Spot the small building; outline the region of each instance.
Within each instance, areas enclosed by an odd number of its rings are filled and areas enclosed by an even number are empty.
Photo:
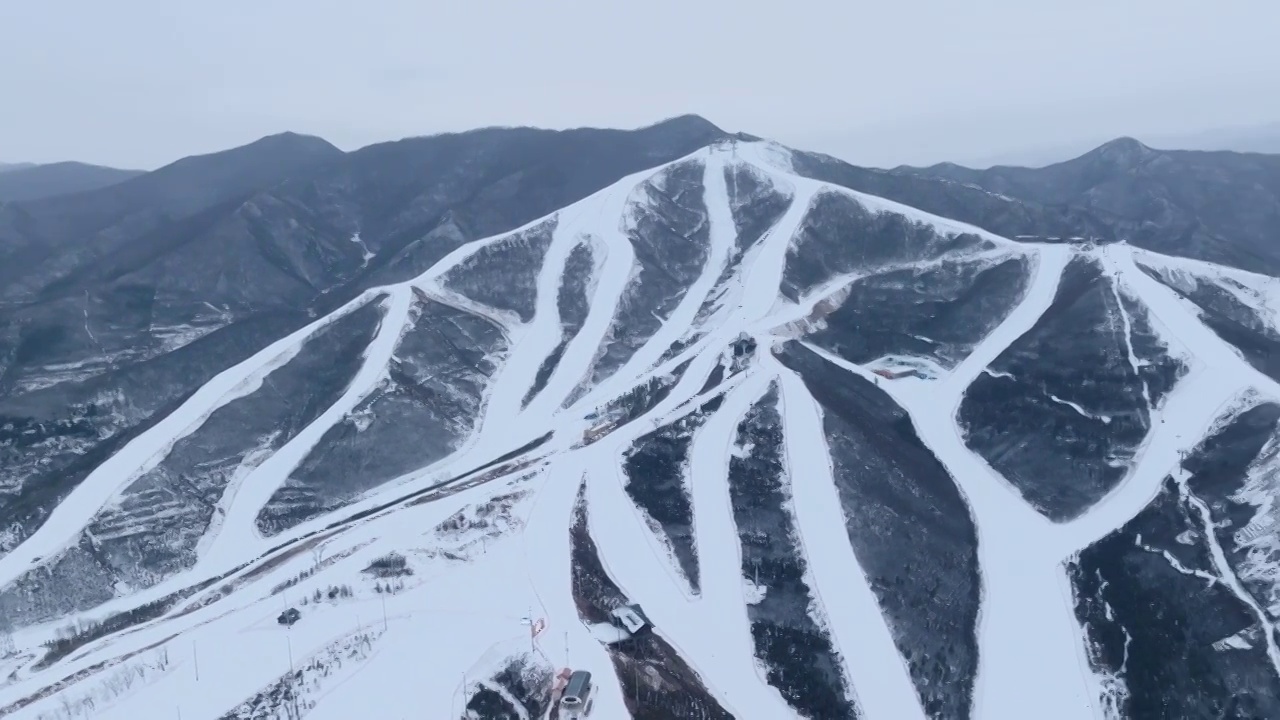
[[[649,628],[650,623],[638,604],[619,606],[610,612],[610,622],[617,627],[626,631],[631,635],[636,635]]]
[[[871,371],[875,374],[881,377],[892,380],[907,377],[915,377],[919,378],[923,376],[919,371],[913,368],[907,368],[887,369],[882,368]]]
[[[606,434],[614,428],[614,422],[606,420],[584,431],[583,438],[583,444],[590,444]]]
[[[565,716],[563,720],[578,720],[587,716],[590,712],[592,705],[592,696],[591,673],[579,669],[571,674],[560,701],[560,708]]]

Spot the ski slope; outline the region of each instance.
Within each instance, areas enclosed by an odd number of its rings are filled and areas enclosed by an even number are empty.
[[[0,560],[0,587],[60,556],[102,508],[221,406],[252,391],[323,326],[369,302],[381,304],[382,322],[346,392],[294,438],[226,490],[194,568],[81,614],[94,621],[179,593],[183,597],[150,616],[85,643],[45,667],[38,661],[64,621],[17,629],[21,651],[0,663],[0,712],[35,718],[217,718],[301,670],[294,698],[308,718],[407,717],[457,718],[480,687],[512,702],[520,699],[494,679],[513,658],[545,669],[588,669],[595,679],[595,718],[629,718],[629,699],[606,646],[587,628],[574,589],[569,530],[579,489],[585,483],[590,532],[609,578],[651,618],[656,633],[696,672],[708,695],[735,718],[799,718],[756,655],[727,475],[737,424],[773,382],[780,387],[785,455],[797,535],[818,609],[858,706],[868,719],[907,720],[930,717],[849,539],[824,436],[821,407],[797,375],[775,360],[770,349],[816,306],[863,276],[837,273],[798,305],[780,295],[789,249],[819,193],[843,193],[874,212],[898,213],[945,234],[974,233],[996,244],[991,258],[1021,255],[1032,259],[1031,281],[1017,306],[958,366],[934,379],[907,378],[879,384],[909,415],[916,432],[955,480],[977,528],[982,593],[971,717],[986,720],[1101,718],[1103,707],[1064,570],[1064,562],[1135,516],[1231,404],[1249,392],[1280,401],[1280,388],[1201,322],[1196,308],[1134,263],[1190,263],[1115,244],[1095,252],[1116,290],[1141,301],[1168,347],[1190,368],[1153,412],[1151,427],[1122,483],[1078,519],[1057,525],[1029,506],[1011,484],[967,445],[956,417],[969,385],[1042,317],[1053,301],[1064,269],[1081,248],[1016,243],[974,227],[797,175],[781,145],[732,142],[706,148],[675,162],[700,161],[709,239],[705,262],[659,329],[618,370],[566,405],[617,332],[618,311],[638,264],[626,231],[644,183],[669,165],[636,173],[556,213],[557,226],[536,278],[536,312],[525,324],[500,317],[510,345],[486,394],[477,432],[453,456],[386,484],[333,514],[264,540],[254,524],[261,509],[325,433],[379,386],[409,324],[416,291],[488,317],[491,310],[441,289],[438,279],[473,253],[520,230],[467,244],[412,281],[375,289],[216,376],[178,408],[94,470],[26,541]],[[621,457],[636,439],[716,395],[724,401],[695,432],[684,472],[701,571],[701,592],[693,594],[665,543],[627,492]],[[719,288],[737,236],[724,170],[745,164],[790,194],[790,204]],[[589,313],[577,333],[565,338],[557,301],[574,247],[593,247]],[[599,421],[592,413],[650,381],[664,379],[688,363],[665,397],[590,443],[582,435]],[[758,349],[739,371],[710,383],[739,337],[753,338]],[[714,292],[720,303],[698,340],[663,359],[673,344],[691,335],[698,311]],[[390,553],[405,557],[413,574],[386,579],[365,570]],[[545,359],[566,340],[564,352],[543,388],[523,404]],[[873,379],[870,369],[809,346],[846,372]],[[302,607],[302,620],[286,629],[275,618],[289,607]],[[1265,295],[1266,280],[1240,275],[1239,282]],[[330,589],[345,587],[352,595],[328,598]]]

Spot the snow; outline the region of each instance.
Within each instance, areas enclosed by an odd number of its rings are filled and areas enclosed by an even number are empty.
[[[1083,549],[1124,524],[1155,498],[1165,477],[1177,468],[1181,455],[1191,450],[1209,432],[1217,419],[1226,413],[1245,386],[1238,377],[1221,373],[1197,365],[1175,385],[1152,417],[1152,429],[1134,457],[1131,469],[1122,482],[1084,514],[1071,522],[1057,527],[1053,542],[1064,557]]]
[[[1101,419],[1104,423],[1108,423],[1112,420],[1109,416],[1095,415],[1090,413],[1077,403],[1057,397],[1058,396],[1049,393],[1049,398],[1053,401],[1071,408],[1084,417],[1095,419]],[[1007,374],[997,374],[988,372],[994,377],[1006,376],[1011,377]]]
[[[845,195],[856,200],[870,211],[877,213],[887,212],[901,215],[914,222],[919,222],[930,226],[943,235],[973,234],[998,246],[1011,246],[1014,242],[976,226],[936,215],[884,198],[856,191],[840,186],[804,178],[794,174],[790,150],[772,142],[763,141],[738,145],[738,150],[741,156],[749,159],[759,167],[793,175],[791,179],[818,186],[821,190]]]
[[[1152,415],[1152,429],[1135,456],[1132,469],[1123,483],[1081,517],[1060,528],[1061,553],[1078,551],[1128,521],[1155,497],[1164,478],[1177,467],[1181,454],[1190,451],[1241,398],[1244,393],[1260,391],[1273,398],[1280,398],[1280,387],[1250,366],[1230,347],[1200,322],[1195,307],[1135,267],[1133,250],[1126,246],[1103,247],[1103,262],[1117,274],[1118,279],[1135,292],[1152,315],[1152,325],[1190,368]]]
[[[721,211],[723,218],[709,218],[709,252],[698,277],[685,294],[678,305],[649,341],[636,352],[618,372],[620,377],[633,377],[654,365],[665,350],[688,330],[708,293],[712,290],[726,263],[732,250],[734,237],[732,219],[729,215],[727,192],[724,179],[724,165],[719,155],[710,153],[704,164],[704,197],[709,214]]]
[[[363,240],[359,232],[352,234],[352,236],[349,241],[358,245],[362,252],[362,263],[361,267],[367,267],[369,260],[375,257],[375,254],[371,252]]]
[[[598,238],[593,248],[596,253],[605,252],[605,260],[599,272],[591,299],[589,312],[582,328],[570,343],[542,392],[532,400],[522,415],[543,418],[551,416],[585,375],[589,373],[598,349],[607,336],[619,303],[635,266],[635,253],[628,239],[623,235],[617,222],[601,226],[598,221],[602,217],[620,217],[630,194],[647,175],[639,174],[625,178],[583,204],[579,212],[562,214],[552,246],[561,242],[561,235]],[[538,342],[546,347],[543,357],[555,346],[555,340],[549,342],[545,337]],[[540,283],[538,317],[543,315],[543,288]],[[554,307],[555,298],[550,298],[548,307]],[[586,220],[595,220],[597,224],[589,225]],[[592,407],[586,403],[579,403],[583,407]],[[550,334],[549,326],[543,333]]]
[[[1084,663],[1080,626],[1075,621],[1072,600],[1064,595],[1065,578],[1056,546],[1039,540],[1054,536],[1053,524],[1026,504],[1011,485],[965,445],[955,418],[964,393],[972,381],[1002,352],[1033,325],[1053,301],[1061,274],[1071,254],[1067,247],[1039,245],[1032,281],[1021,304],[949,375],[937,382],[907,378],[879,385],[910,413],[920,438],[946,466],[968,502],[978,531],[982,594],[978,636],[980,655],[974,702],[975,718],[1024,718],[1027,708],[1037,707],[1039,718],[1076,718],[1096,716],[1092,674]],[[872,380],[871,373],[817,348],[809,348],[831,361]]]
[[[1221,372],[1237,373],[1242,381],[1273,398],[1280,398],[1280,385],[1245,362],[1237,351],[1221,339],[1199,320],[1200,311],[1194,304],[1178,295],[1171,289],[1150,277],[1135,265],[1136,252],[1127,245],[1114,245],[1105,247],[1104,260],[1120,274],[1126,284],[1138,293],[1154,317],[1181,347],[1193,351],[1198,361]]]
[[[221,406],[258,388],[265,375],[294,357],[306,339],[323,327],[358,308],[377,294],[371,291],[355,299],[333,314],[320,319],[276,342],[247,359],[217,375],[198,390],[175,411],[128,443],[125,447],[98,466],[53,511],[43,525],[22,544],[0,559],[0,586],[8,585],[40,558],[51,558],[66,548],[104,505],[139,476],[158,464],[178,440],[196,430]]]
[[[106,667],[23,709],[24,717],[52,716],[84,697],[95,697],[94,718],[216,718],[300,666],[359,636],[368,648],[329,675],[307,684],[308,717],[458,717],[467,696],[511,658],[528,652],[554,668],[588,669],[594,677],[596,718],[627,718],[622,689],[605,646],[620,633],[582,622],[572,595],[569,528],[579,488],[585,481],[591,532],[607,572],[728,710],[740,718],[795,716],[757,662],[747,611],[766,591],[744,576],[727,481],[737,423],[773,381],[779,383],[793,513],[809,586],[858,703],[870,719],[925,717],[910,675],[850,543],[824,437],[821,408],[798,377],[772,358],[768,347],[859,278],[839,276],[796,304],[779,296],[788,248],[818,192],[842,192],[874,211],[899,213],[949,234],[974,232],[997,247],[961,257],[994,262],[1019,253],[1034,259],[1034,274],[1022,302],[954,370],[929,366],[936,379],[905,378],[879,386],[908,412],[917,432],[957,481],[977,528],[982,591],[973,718],[1099,718],[1107,682],[1091,672],[1063,562],[1139,513],[1189,449],[1247,400],[1280,399],[1280,388],[1202,324],[1196,307],[1137,268],[1136,262],[1218,283],[1253,305],[1280,308],[1274,279],[1113,245],[1089,251],[1109,277],[1114,293],[1147,307],[1152,327],[1189,369],[1151,414],[1151,427],[1122,483],[1075,521],[1055,525],[1028,506],[1016,489],[966,446],[955,416],[968,387],[999,356],[1051,306],[1071,247],[1014,243],[976,228],[794,174],[788,150],[769,143],[737,143],[685,156],[703,163],[709,235],[708,260],[680,304],[624,367],[565,409],[560,406],[590,373],[637,262],[623,228],[638,201],[636,188],[667,166],[636,173],[558,212],[556,231],[538,276],[535,315],[525,324],[438,287],[438,278],[472,254],[523,229],[463,245],[413,281],[375,289],[225,371],[89,475],[34,535],[0,560],[0,585],[66,549],[97,512],[220,406],[257,388],[268,372],[291,359],[318,329],[367,302],[381,301],[386,313],[357,376],[340,399],[278,452],[251,452],[225,493],[193,570],[79,616],[83,621],[130,608],[249,563],[158,618],[87,644],[45,671],[34,671],[28,658],[0,686],[0,708],[100,662]],[[453,456],[383,486],[342,510],[265,541],[256,530],[257,513],[319,439],[378,386],[411,315],[416,290],[501,322],[512,345],[486,397],[478,434]],[[672,557],[625,491],[620,454],[640,435],[703,402],[699,390],[730,344],[744,331],[758,341],[757,361],[714,391],[726,400],[694,434],[687,474],[702,592],[691,594]],[[730,163],[747,163],[793,197],[790,206],[721,288],[715,287],[736,240],[723,169]],[[595,250],[590,312],[542,392],[520,409],[540,365],[563,339],[557,299],[571,249],[585,241]],[[518,472],[417,505],[404,503],[328,530],[330,524],[480,465],[547,432],[555,433]],[[585,447],[577,446],[591,411],[622,393],[691,359],[689,369],[658,407]],[[408,557],[415,572],[396,594],[379,594],[361,569],[392,550]],[[433,529],[456,512],[478,522],[477,505],[516,492],[500,522],[439,535]],[[659,366],[670,343],[688,336],[699,309],[713,290],[721,305],[702,338]],[[1214,542],[1215,568],[1270,629],[1265,611],[1245,593]],[[315,589],[351,585],[356,597],[299,606]],[[21,629],[14,640],[31,649],[53,635],[53,624]],[[285,591],[273,589],[313,568],[312,543],[330,562]],[[275,623],[282,609],[301,606],[303,619],[288,630]],[[811,347],[849,372],[871,379],[870,370]],[[1137,371],[1128,311],[1119,304],[1131,366]],[[144,679],[123,692],[115,679],[132,671]],[[546,628],[530,645],[528,619],[544,619]],[[1280,654],[1268,634],[1268,654],[1280,668]],[[1050,397],[1087,416],[1076,402]]]
[[[1144,398],[1148,408],[1152,408],[1152,402],[1149,385],[1141,373],[1141,364],[1134,351],[1132,340],[1132,322],[1124,303],[1119,285],[1119,269],[1114,264],[1112,254],[1104,250],[1102,254],[1104,260],[1103,267],[1112,271],[1109,275],[1108,281],[1123,327],[1123,337],[1129,363],[1134,374],[1142,381]]]
[[[625,493],[618,458],[625,439],[620,432],[588,448],[590,527],[606,569],[632,601],[641,605],[659,635],[669,642],[701,677],[711,692],[728,711],[739,717],[749,717],[748,708],[765,713],[769,717],[790,717],[794,715],[778,693],[756,672],[754,649],[745,617],[737,539],[727,501],[727,471],[700,477],[696,486],[711,482],[723,488],[725,505],[708,512],[695,503],[695,528],[704,571],[703,598],[689,596],[671,558],[656,544],[642,517]],[[701,428],[694,442],[693,472],[709,463],[727,464],[727,457],[698,458],[709,428],[725,437],[714,437],[723,452],[727,447],[735,418],[726,423],[719,418],[727,412],[727,406]],[[735,559],[728,566],[712,567],[726,552]],[[740,390],[736,396],[754,399],[748,390]],[[739,601],[726,603],[728,592]],[[701,539],[714,538],[709,548]],[[643,423],[631,423],[624,431]]]
[[[1102,263],[1115,274],[1116,282],[1124,284],[1139,297],[1150,313],[1153,327],[1190,369],[1175,385],[1160,406],[1152,409],[1151,430],[1136,454],[1131,469],[1122,483],[1081,517],[1059,528],[1060,551],[1065,555],[1080,550],[1128,521],[1155,497],[1164,478],[1177,468],[1181,454],[1191,451],[1250,389],[1270,390],[1271,397],[1280,397],[1280,387],[1247,364],[1234,350],[1200,322],[1193,306],[1134,266],[1132,249],[1126,246],[1108,246],[1102,249]]]
[[[1212,283],[1230,292],[1243,304],[1259,312],[1260,318],[1274,330],[1280,331],[1280,279],[1269,276],[1192,259],[1169,256],[1131,247],[1129,251],[1135,260],[1160,272],[1176,284],[1194,287],[1202,282]]]
[[[413,295],[407,286],[398,286],[387,295],[385,311],[376,337],[366,352],[365,360],[360,370],[340,399],[252,472],[248,478],[228,488],[235,496],[223,501],[227,511],[199,563],[210,568],[234,568],[249,554],[255,555],[267,548],[267,543],[257,531],[256,520],[259,511],[328,430],[339,422],[373,391],[383,378],[395,347],[406,329]]]
[[[1141,534],[1135,536],[1135,545],[1144,550],[1161,556],[1169,563],[1174,570],[1182,574],[1196,576],[1206,580],[1208,586],[1219,580],[1219,577],[1202,570],[1187,568],[1174,556],[1168,550],[1158,550],[1147,545],[1142,542]],[[1108,619],[1112,619],[1110,615],[1110,605],[1107,607]]]
[[[898,651],[875,596],[849,544],[842,507],[834,482],[822,424],[821,410],[800,379],[769,357],[768,361],[780,376],[782,413],[787,430],[786,458],[791,483],[792,501],[801,543],[813,584],[811,589],[825,612],[833,645],[839,652],[859,705],[869,718],[925,718],[905,662]]]
[[[744,592],[741,548],[733,516],[728,483],[729,450],[735,439],[737,426],[749,408],[767,388],[770,377],[751,378],[729,394],[720,409],[695,433],[688,476],[697,480],[691,483],[695,534],[702,578],[701,612],[713,611],[714,618],[703,614],[704,621],[715,623],[717,637],[705,639],[714,644],[716,655],[702,654],[703,658],[720,657],[713,662],[716,675],[706,677],[714,687],[741,687],[747,682],[754,692],[749,696],[743,691],[731,704],[741,709],[752,708],[758,713],[774,707],[772,716],[783,717],[791,712],[775,689],[762,687],[767,680],[756,671],[755,650]],[[731,669],[740,679],[731,679]]]
[[[1280,650],[1277,646],[1275,624],[1253,596],[1243,586],[1235,574],[1224,552],[1218,539],[1212,514],[1206,504],[1187,489],[1184,479],[1181,484],[1182,490],[1198,514],[1202,524],[1202,531],[1208,543],[1212,560],[1219,578],[1242,603],[1249,607],[1262,629],[1262,634],[1267,647],[1267,654],[1273,669],[1280,675]]]

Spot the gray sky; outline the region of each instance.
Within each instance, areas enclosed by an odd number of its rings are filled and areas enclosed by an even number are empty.
[[[720,125],[873,165],[1000,159],[1034,148],[1073,151],[1121,134],[1151,137],[1280,120],[1280,4],[1270,0],[1127,0],[915,2],[645,0],[641,2],[531,0],[228,0],[198,3],[181,0],[3,0],[0,11],[0,161],[71,160],[150,168],[188,154],[224,149],[284,129],[321,135],[344,149],[401,137],[490,125],[634,127],[683,112],[698,112]]]

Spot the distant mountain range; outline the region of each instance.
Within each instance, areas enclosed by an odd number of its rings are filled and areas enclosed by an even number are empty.
[[[1139,140],[1150,147],[1171,149],[1273,154],[1280,153],[1280,122],[1180,133],[1164,133],[1136,134]],[[986,168],[998,165],[1005,166],[1038,167],[1057,163],[1085,152],[1096,143],[1074,142],[1021,148],[989,155],[970,157],[966,164],[976,167]]]
[[[996,196],[993,200],[957,200],[965,207],[945,206],[958,219],[983,220],[980,213],[1013,199],[1050,215],[1065,213],[1087,218],[1087,233],[1108,240],[1123,240],[1152,250],[1191,257],[1280,276],[1280,243],[1275,242],[1275,232],[1280,226],[1280,155],[1211,151],[1157,150],[1129,137],[1108,143],[1077,158],[1041,168],[997,167],[975,170],[948,163],[925,168],[899,168],[891,172],[896,176],[954,183],[953,195],[971,194],[979,190]],[[1053,236],[1067,231],[1068,223],[1053,229],[1042,227],[1024,234]],[[1001,230],[1020,236],[1013,224],[997,223]],[[919,201],[915,194],[905,192],[902,200]],[[932,209],[928,201],[922,207]]]
[[[111,168],[75,162],[62,162],[42,165],[27,164],[0,165],[0,202],[33,200],[94,190],[116,184],[143,174],[142,171]]]
[[[1158,147],[1192,150],[1229,151],[1273,154],[1280,153],[1280,122],[1266,124],[1210,130],[1192,133],[1154,135],[1146,139],[1148,143]]]

